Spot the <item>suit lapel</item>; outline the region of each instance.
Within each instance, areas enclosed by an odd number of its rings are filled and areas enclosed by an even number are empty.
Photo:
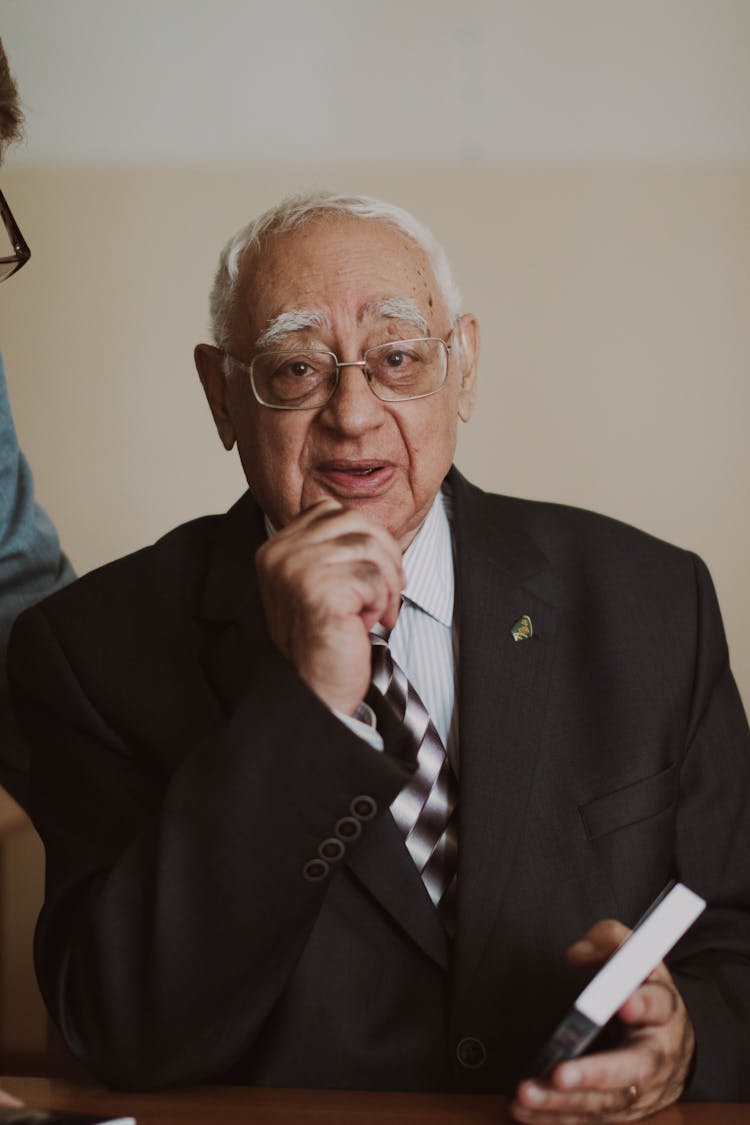
[[[258,593],[254,557],[266,534],[262,513],[248,491],[223,518],[209,564],[199,614],[204,623],[205,639],[201,657],[204,671],[226,714],[235,709],[247,688],[251,665],[263,648],[270,642]]]
[[[419,948],[445,970],[448,966],[448,943],[444,928],[404,843],[403,838],[390,812],[386,812],[369,828],[365,837],[349,856],[347,866],[380,904],[394,919]]]
[[[453,471],[455,510],[460,659],[459,702],[460,790],[460,825],[455,988],[468,988],[501,905],[504,889],[514,862],[520,830],[526,817],[545,712],[556,625],[556,608],[531,587],[544,588],[547,560],[521,526],[515,502],[481,493]],[[525,613],[532,619],[534,637],[516,642],[510,630]]]

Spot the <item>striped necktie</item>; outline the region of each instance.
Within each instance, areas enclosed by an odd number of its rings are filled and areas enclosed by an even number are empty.
[[[441,739],[416,691],[391,655],[386,636],[374,631],[370,636],[372,647],[372,683],[411,735],[416,753],[417,768],[413,777],[390,806],[390,810],[404,837],[407,848],[450,936],[454,931],[457,854],[457,783]]]

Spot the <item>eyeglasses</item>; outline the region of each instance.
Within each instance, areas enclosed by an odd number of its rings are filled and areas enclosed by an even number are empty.
[[[392,341],[366,349],[360,361],[339,361],[334,353],[318,349],[261,352],[248,365],[225,352],[225,357],[249,374],[252,391],[259,404],[273,409],[284,410],[320,409],[331,400],[339,384],[341,367],[359,367],[375,397],[391,403],[429,397],[441,389],[447,379],[450,332],[447,340],[440,338],[422,338]]]
[[[2,192],[0,192],[0,210],[7,234],[14,251],[13,255],[0,257],[0,282],[8,278],[20,269],[30,259],[30,251],[15,220]]]

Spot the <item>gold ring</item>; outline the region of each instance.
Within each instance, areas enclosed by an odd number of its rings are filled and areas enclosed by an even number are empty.
[[[628,1106],[632,1105],[638,1097],[638,1092],[637,1088],[635,1084],[628,1085],[628,1087],[626,1092],[628,1096]]]

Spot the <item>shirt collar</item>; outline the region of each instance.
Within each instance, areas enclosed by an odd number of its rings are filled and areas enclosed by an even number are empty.
[[[454,571],[452,541],[447,498],[442,489],[437,495],[429,512],[403,557],[403,564],[407,580],[403,597],[447,627],[451,627],[453,619],[454,597]]]

